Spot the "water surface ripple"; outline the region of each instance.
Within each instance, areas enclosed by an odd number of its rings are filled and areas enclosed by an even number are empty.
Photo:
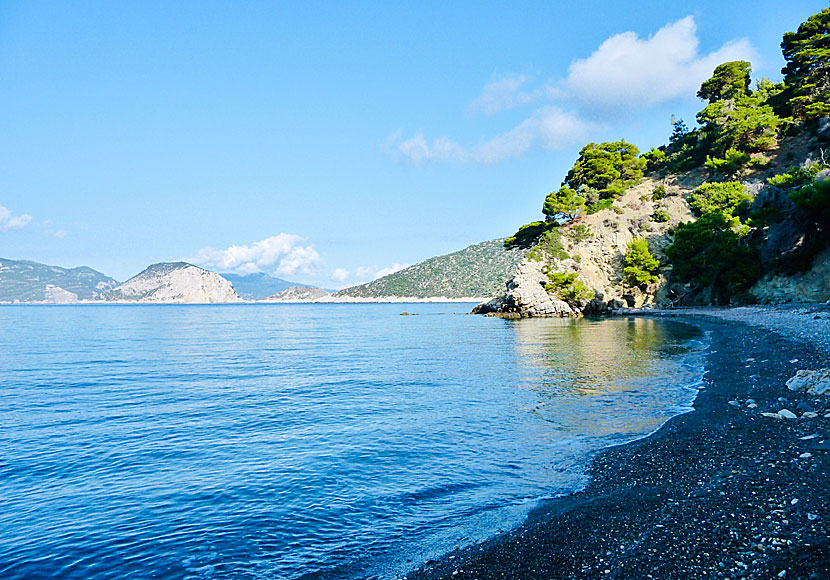
[[[403,305],[313,305],[0,307],[0,577],[7,579],[91,579],[151,578],[316,579],[390,577],[449,549],[516,525],[539,498],[565,493],[584,485],[587,460],[599,448],[645,435],[690,405],[700,373],[700,335],[691,327],[674,322],[643,319],[510,321],[461,315],[470,305],[404,305],[418,316],[400,316]]]

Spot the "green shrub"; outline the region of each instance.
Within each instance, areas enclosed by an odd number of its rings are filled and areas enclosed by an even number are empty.
[[[652,215],[652,221],[659,223],[664,223],[670,221],[670,216],[669,212],[664,209],[656,209]]]
[[[646,238],[633,239],[629,244],[624,259],[624,285],[631,287],[642,287],[657,281],[656,273],[660,266],[660,262],[650,252]]]
[[[593,204],[588,206],[586,214],[593,214],[598,212],[602,210],[611,208],[614,200],[612,198],[608,198],[599,201]]]
[[[752,199],[745,191],[744,186],[738,182],[724,182],[720,183],[707,183],[702,185],[689,195],[689,204],[694,214],[698,216],[714,211],[723,211],[730,214],[734,214],[747,208]]]
[[[561,240],[561,235],[558,228],[553,228],[544,232],[535,246],[527,254],[528,258],[539,261],[548,262],[553,259],[567,260],[570,257],[564,249]]]
[[[584,186],[597,191],[602,198],[619,196],[626,189],[637,182],[643,175],[647,161],[639,156],[639,151],[637,147],[623,140],[618,142],[590,143],[582,148],[578,159],[566,176],[565,185],[578,191]]]
[[[566,233],[570,240],[575,243],[579,243],[592,238],[593,234],[590,229],[590,227],[584,224],[576,224],[566,228]]]
[[[731,175],[736,173],[742,169],[750,161],[750,156],[746,153],[730,148],[725,153],[724,158],[715,158],[708,156],[704,165],[714,172],[725,175]]]
[[[506,249],[520,248],[525,249],[529,248],[535,244],[543,234],[552,225],[542,221],[538,221],[521,226],[517,232],[512,236],[506,238],[504,244]]]
[[[771,185],[783,189],[788,189],[800,186],[811,182],[822,166],[816,163],[805,168],[797,167],[790,168],[786,173],[776,175],[767,179],[767,182]]]
[[[695,282],[703,286],[711,286],[721,298],[726,298],[733,293],[747,288],[758,279],[760,272],[759,261],[756,252],[748,246],[745,239],[749,232],[749,228],[743,226],[738,218],[721,211],[713,211],[703,215],[695,222],[679,224],[675,231],[675,240],[667,249],[667,255],[673,265],[672,276],[682,282]]]
[[[654,201],[658,201],[666,197],[667,194],[666,187],[661,184],[654,187],[652,194],[652,198]]]
[[[571,303],[583,300],[589,300],[593,299],[595,295],[594,291],[589,288],[579,279],[577,273],[548,272],[547,275],[550,282],[545,285],[546,291],[557,295],[560,299]]]
[[[612,205],[611,208],[616,214],[621,215],[625,213],[625,211],[624,209],[614,205]]]
[[[826,180],[820,181],[814,180],[792,191],[789,195],[789,199],[800,209],[813,215],[814,217],[830,215],[830,180]]]

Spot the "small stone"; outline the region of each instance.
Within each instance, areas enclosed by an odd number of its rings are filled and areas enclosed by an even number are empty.
[[[750,403],[746,406],[749,408],[757,408],[758,406],[758,405],[754,403]]]
[[[801,454],[798,457],[804,459],[812,457],[812,454],[808,452],[805,452]]]
[[[791,505],[795,505],[799,503],[799,499],[795,498],[793,499],[792,499],[790,503]]]
[[[786,576],[787,572],[786,570],[782,570],[776,575],[781,578],[782,578]]]
[[[793,412],[788,410],[789,409],[781,409],[778,413],[779,416],[786,419],[796,419],[797,417]]]
[[[814,521],[818,519],[819,517],[818,515],[810,513],[807,514],[807,519],[810,521]]]
[[[817,418],[818,414],[814,412],[810,411],[806,412],[805,412],[800,416],[803,418],[808,418],[806,419],[813,418]]]
[[[765,417],[778,419],[782,419],[781,415],[777,413],[762,412],[761,415]]]
[[[740,405],[740,403],[736,400],[732,400],[728,401],[728,403],[730,406],[739,407]]]
[[[804,436],[799,438],[799,439],[804,441],[814,439],[819,437],[819,435],[817,434],[811,434],[813,435]]]

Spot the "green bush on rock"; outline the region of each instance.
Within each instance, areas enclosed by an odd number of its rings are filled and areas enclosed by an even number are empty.
[[[660,262],[651,253],[646,238],[639,238],[631,241],[628,245],[626,253],[624,257],[624,285],[631,287],[643,287],[658,280],[656,273],[660,266]]]

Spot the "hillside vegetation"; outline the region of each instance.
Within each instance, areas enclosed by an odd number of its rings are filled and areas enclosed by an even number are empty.
[[[88,267],[64,268],[28,261],[19,261],[0,259],[0,302],[68,302],[94,298],[119,284],[116,280]]]
[[[504,240],[492,240],[470,246],[457,252],[432,258],[369,283],[344,289],[333,295],[334,299],[349,298],[372,298],[395,297],[429,298],[434,297],[458,298],[491,296],[504,290],[505,284],[523,257],[524,251],[516,248],[505,249]]]
[[[823,10],[783,37],[782,48],[786,64],[780,84],[762,78],[752,85],[750,62],[736,61],[720,64],[696,94],[704,103],[691,130],[683,120],[672,119],[673,131],[667,144],[644,153],[626,140],[585,145],[559,188],[546,196],[542,205],[543,219],[529,223],[504,242],[507,248],[524,248],[546,277],[545,288],[550,297],[567,302],[576,312],[646,304],[722,304],[761,301],[827,300],[830,296],[830,284],[815,272],[826,272],[830,255],[830,156],[824,149],[830,146],[830,9]],[[495,304],[491,308],[522,308],[516,295]]]

